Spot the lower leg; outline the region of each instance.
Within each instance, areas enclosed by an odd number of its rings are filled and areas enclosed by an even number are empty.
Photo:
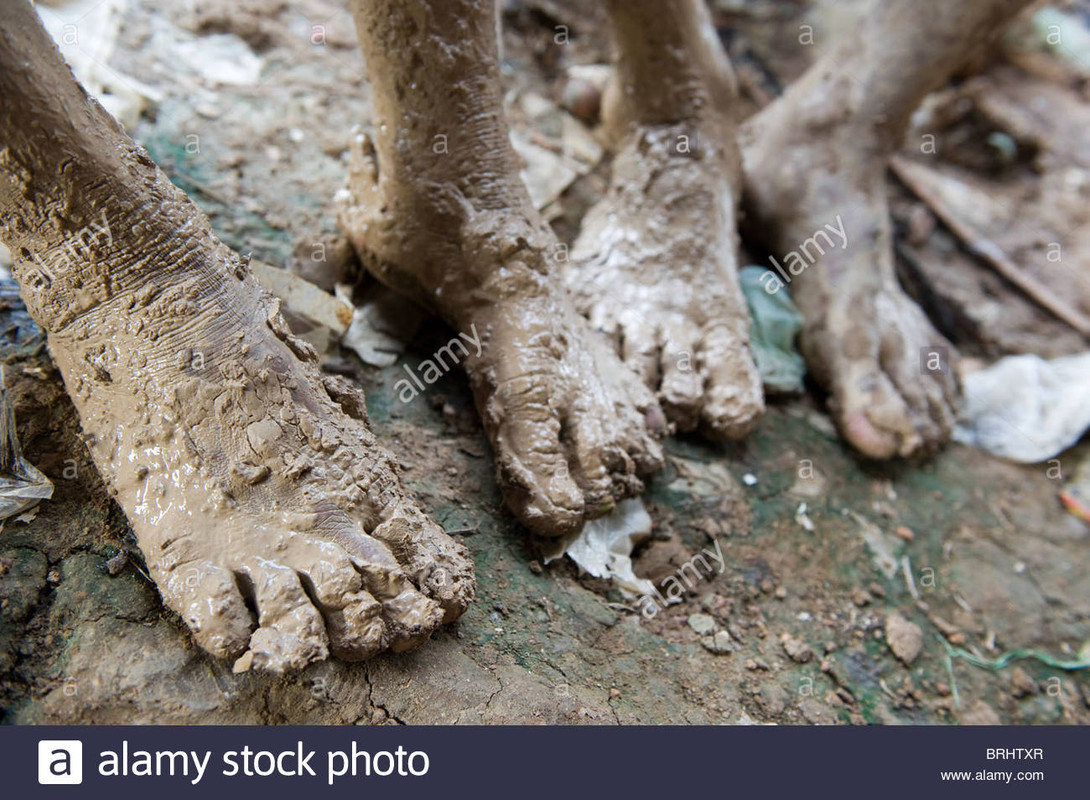
[[[77,409],[94,460],[127,515],[165,602],[182,616],[204,648],[221,657],[245,657],[243,664],[274,670],[298,668],[329,653],[352,659],[422,641],[442,620],[458,617],[473,595],[472,570],[463,548],[424,515],[400,486],[395,462],[366,428],[362,394],[342,381],[321,375],[313,349],[291,335],[278,311],[278,301],[261,291],[242,259],[218,241],[206,218],[97,104],[79,87],[27,1],[13,0],[0,9],[0,235],[16,257],[15,272],[29,310],[48,335],[50,349]]]
[[[858,26],[846,32],[785,94],[784,100],[812,125],[851,130],[859,138],[856,144],[887,156],[900,147],[911,116],[925,97],[940,86],[980,48],[989,46],[1015,15],[1035,0],[870,0]]]
[[[746,223],[751,237],[763,241],[780,261],[807,242],[826,242],[818,259],[791,276],[791,292],[805,319],[801,345],[813,376],[830,391],[830,407],[845,439],[866,455],[881,458],[934,448],[950,437],[958,390],[952,363],[938,373],[921,370],[921,352],[950,347],[897,285],[892,250],[892,232],[886,199],[886,160],[901,144],[910,117],[925,95],[947,80],[975,46],[988,42],[1028,0],[888,0],[869,4],[867,15],[779,99],[743,126]]]
[[[623,107],[624,121],[646,126],[663,125],[733,114],[738,94],[734,77],[704,3],[697,0],[666,1],[662,0],[608,0],[609,18],[614,50],[613,60],[616,76],[612,89]]]
[[[566,278],[583,312],[612,339],[628,364],[656,391],[670,420],[683,430],[698,428],[715,437],[741,438],[752,429],[764,408],[760,381],[748,347],[749,314],[738,283],[735,217],[740,184],[740,156],[735,143],[735,82],[702,0],[615,0],[609,4],[616,74],[606,94],[604,117],[618,142],[610,190],[586,216]]]
[[[342,193],[341,225],[372,273],[434,309],[458,331],[479,335],[479,344],[464,359],[482,419],[495,451],[500,481],[507,503],[525,525],[545,536],[577,531],[586,519],[607,512],[618,499],[641,491],[639,475],[658,468],[662,456],[652,434],[663,425],[652,396],[603,346],[576,313],[554,273],[562,249],[534,208],[522,182],[503,116],[493,4],[485,0],[355,0],[354,13],[373,91],[377,131],[374,149],[364,136],[357,140],[348,188]]]

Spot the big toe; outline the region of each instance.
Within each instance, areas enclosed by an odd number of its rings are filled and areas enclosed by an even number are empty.
[[[856,364],[844,367],[844,372],[834,384],[830,407],[845,440],[862,454],[870,458],[883,460],[912,454],[924,443],[911,408],[891,381],[874,362],[868,370],[866,365]]]
[[[567,456],[561,442],[561,424],[544,381],[525,376],[508,381],[500,386],[489,402],[487,412],[492,421],[493,437],[501,488],[508,506],[524,526],[539,535],[554,537],[573,533],[582,523],[585,504],[583,492],[570,473]]]
[[[178,613],[189,627],[200,646],[217,657],[232,659],[241,655],[247,646],[253,624],[252,618],[232,572],[208,562],[189,564],[167,573],[151,564],[152,573],[167,605]]]

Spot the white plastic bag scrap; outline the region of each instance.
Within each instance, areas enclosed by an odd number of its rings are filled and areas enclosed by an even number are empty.
[[[610,515],[586,523],[581,531],[562,552],[546,558],[547,563],[565,553],[581,568],[592,576],[612,580],[614,584],[624,592],[637,596],[652,594],[656,590],[652,581],[636,577],[630,555],[638,544],[650,537],[652,528],[652,521],[640,498],[622,500]]]
[[[5,387],[3,366],[0,366],[0,529],[5,519],[33,511],[40,501],[51,499],[53,491],[53,483],[32,464],[23,457],[17,436],[13,408]],[[21,518],[28,522],[34,516],[30,514]]]
[[[383,286],[377,284],[370,287],[360,305],[355,307],[350,326],[341,339],[342,345],[354,351],[364,363],[378,367],[390,366],[396,363],[425,320],[424,313],[411,302]]]
[[[1001,359],[989,367],[963,376],[964,401],[961,417],[954,433],[954,439],[998,456],[1022,463],[1036,463],[1049,459],[1076,443],[1090,426],[1090,352],[1047,361],[1035,355],[1012,356]]]
[[[54,40],[79,81],[122,126],[131,130],[148,104],[161,102],[162,93],[133,77],[110,67],[109,63],[115,50],[122,22],[130,0],[54,0],[49,3],[37,3],[36,7],[43,24]]]

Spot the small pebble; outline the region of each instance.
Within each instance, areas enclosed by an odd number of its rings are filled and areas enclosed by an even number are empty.
[[[920,246],[926,243],[929,239],[936,226],[936,219],[922,202],[914,205],[908,216],[908,224],[907,239],[913,246]]]
[[[811,660],[813,653],[810,647],[804,642],[788,633],[783,633],[780,638],[781,644],[784,650],[791,659],[799,663],[805,663]]]
[[[923,633],[919,626],[905,618],[897,612],[892,612],[886,616],[885,627],[885,635],[888,646],[895,656],[907,666],[911,664],[920,653],[923,643]]]
[[[250,671],[252,667],[254,656],[253,651],[247,651],[233,663],[232,673],[238,674]]]
[[[691,629],[700,636],[709,636],[714,632],[716,625],[714,618],[707,614],[699,613],[694,613],[688,617],[688,623]]]
[[[751,473],[744,474],[742,479],[746,486],[753,486],[757,484],[758,480],[756,476]]]
[[[735,649],[729,633],[724,630],[720,630],[713,636],[704,637],[701,641],[702,646],[708,651],[718,655],[730,653]]]
[[[1039,689],[1038,684],[1023,668],[1016,666],[1012,672],[1011,679],[1011,685],[1012,693],[1015,697],[1019,698],[1039,693]]]
[[[909,528],[905,526],[898,526],[895,531],[895,535],[905,541],[913,541],[915,537],[914,532]]]
[[[105,562],[106,569],[109,575],[115,576],[122,571],[128,559],[127,553],[123,550],[119,550],[116,554]]]

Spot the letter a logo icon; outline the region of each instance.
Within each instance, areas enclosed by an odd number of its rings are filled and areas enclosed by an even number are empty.
[[[82,742],[77,740],[41,740],[38,749],[38,784],[82,784]]]

